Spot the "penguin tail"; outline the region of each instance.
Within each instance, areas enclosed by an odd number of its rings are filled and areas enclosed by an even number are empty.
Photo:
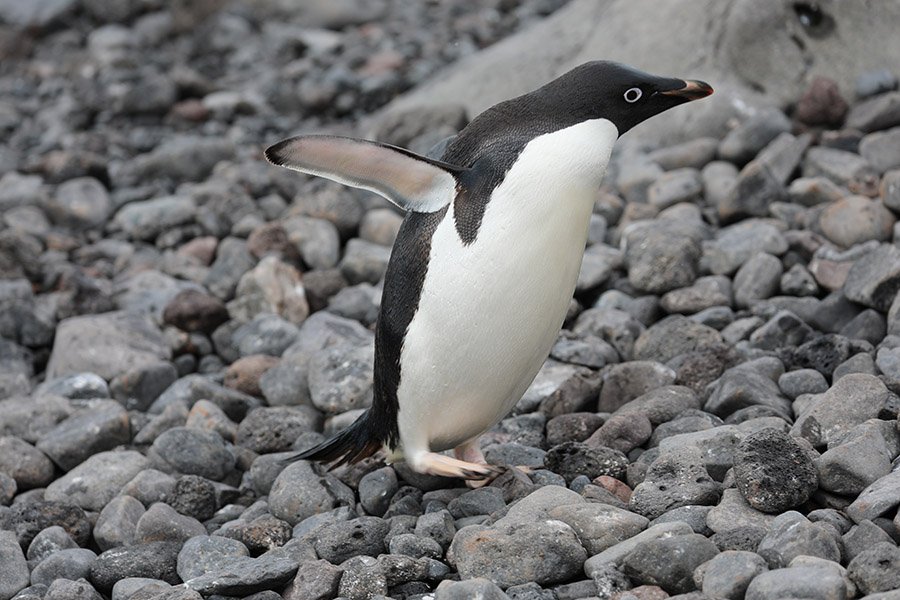
[[[329,471],[345,464],[351,464],[370,456],[379,450],[384,444],[380,437],[372,433],[369,419],[370,411],[366,411],[354,423],[347,427],[331,438],[309,449],[284,458],[282,462],[291,463],[300,460],[307,460],[325,463],[331,463]]]

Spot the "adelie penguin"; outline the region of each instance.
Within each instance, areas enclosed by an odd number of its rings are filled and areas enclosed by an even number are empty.
[[[381,143],[330,136],[298,136],[270,146],[264,154],[272,163],[378,193],[406,211],[386,270],[380,314],[375,328],[374,403],[357,421],[334,437],[294,457],[340,464],[357,461],[385,448],[389,461],[405,460],[416,472],[476,480],[493,477],[499,470],[485,463],[477,438],[509,413],[537,374],[557,338],[575,288],[585,246],[593,204],[616,139],[640,122],[678,105],[710,95],[714,90],[705,82],[653,76],[617,63],[598,61],[584,64],[532,92],[496,105],[479,115],[447,146],[439,161]],[[453,448],[454,458],[440,453]]]

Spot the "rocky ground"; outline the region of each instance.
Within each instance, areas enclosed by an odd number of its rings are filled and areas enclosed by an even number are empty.
[[[562,1],[471,3],[312,2],[287,10],[277,1],[166,3],[156,0],[0,0],[0,174],[0,600],[253,598],[257,600],[342,598],[572,600],[580,598],[653,599],[900,598],[900,430],[900,97],[894,72],[862,72],[855,95],[844,98],[827,80],[816,80],[788,113],[764,110],[738,122],[724,139],[700,138],[667,149],[627,146],[616,156],[592,216],[591,237],[567,324],[538,378],[510,416],[484,437],[489,462],[520,465],[479,491],[371,460],[329,473],[304,461],[285,466],[279,459],[350,423],[372,399],[372,327],[378,311],[379,284],[401,216],[380,199],[265,165],[260,149],[293,132],[324,127],[343,131],[441,66],[507,35],[557,8]],[[380,121],[373,133],[420,150],[466,123],[466,112],[451,105],[400,122]]]

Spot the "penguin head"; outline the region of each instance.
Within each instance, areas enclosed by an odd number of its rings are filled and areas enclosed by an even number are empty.
[[[594,119],[606,119],[615,125],[620,135],[647,119],[681,104],[706,97],[713,93],[713,88],[703,81],[654,76],[622,64],[608,61],[593,61],[578,66],[532,93],[549,119],[567,122]]]

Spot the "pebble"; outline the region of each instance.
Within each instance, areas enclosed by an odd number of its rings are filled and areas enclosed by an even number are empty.
[[[234,556],[222,561],[213,569],[199,576],[190,579],[184,583],[187,589],[196,591],[206,596],[214,594],[230,595],[247,593],[251,594],[268,589],[281,589],[297,571],[298,565],[296,561],[290,558],[267,553],[258,557]]]
[[[298,461],[286,467],[275,480],[269,494],[269,507],[272,515],[294,525],[315,514],[343,505],[351,506],[355,504],[353,492],[345,485],[331,475],[321,476],[314,471],[310,464],[304,461]]]
[[[78,546],[68,533],[61,527],[57,525],[53,525],[43,530],[37,534],[27,548],[26,558],[30,561],[36,564],[58,551],[67,549],[78,548]]]
[[[340,345],[328,349],[312,357],[308,364],[308,381],[310,398],[313,405],[324,413],[331,414],[341,413],[352,409],[365,408],[371,405],[373,393],[374,346],[360,346]]]
[[[765,252],[778,257],[788,250],[788,243],[776,226],[762,219],[747,219],[718,231],[715,241],[707,242],[703,245],[703,262],[713,274],[729,275],[735,271],[756,253]]]
[[[613,415],[584,442],[589,446],[611,448],[626,454],[635,448],[640,446],[649,439],[652,432],[652,425],[647,417],[639,413]]]
[[[653,540],[663,540],[688,535],[694,535],[692,530],[688,524],[680,522],[664,523],[651,526],[640,533],[617,544],[589,558],[584,565],[584,573],[592,578],[599,574],[608,573],[609,565],[621,566],[626,557],[641,544]]]
[[[90,577],[91,567],[97,558],[96,554],[90,550],[82,548],[69,548],[60,550],[45,558],[32,570],[31,577],[32,586],[41,584],[51,586],[56,579],[73,580]]]
[[[177,557],[177,572],[180,578],[185,581],[198,577],[216,569],[219,563],[225,558],[248,556],[250,552],[241,542],[223,537],[217,536],[209,536],[201,534],[186,540]]]
[[[119,490],[139,472],[148,466],[148,461],[141,453],[131,450],[101,452],[92,456],[47,487],[44,496],[47,501],[70,502],[86,510],[99,511],[114,497],[118,494]]]
[[[766,253],[760,253],[753,256],[739,268],[734,277],[734,303],[739,308],[745,308],[750,307],[758,301],[775,295],[778,290],[783,271],[782,263],[778,258]]]
[[[177,513],[170,505],[158,501],[147,509],[137,522],[134,534],[135,540],[139,543],[166,541],[183,542],[192,537],[206,534],[206,528],[194,518]]]
[[[877,480],[864,489],[859,495],[846,509],[847,515],[857,523],[867,519],[872,520],[897,507],[900,502],[900,471],[894,471]]]
[[[781,391],[789,398],[793,400],[803,394],[815,394],[824,393],[829,387],[828,383],[823,375],[814,369],[799,369],[793,371],[787,372],[780,376],[778,380],[778,385]]]
[[[4,436],[0,438],[0,472],[4,473],[14,479],[18,490],[23,491],[34,488],[44,487],[53,481],[54,468],[49,458],[42,452],[18,437]]]
[[[384,552],[385,548],[384,540],[389,528],[388,523],[379,517],[360,517],[352,520],[334,523],[325,527],[318,532],[315,546],[317,554],[322,558],[334,564],[340,564],[352,557],[362,555],[375,557]]]
[[[770,428],[766,428],[746,436],[739,444],[734,455],[734,475],[738,489],[753,508],[768,513],[779,513],[798,506],[807,501],[818,486],[818,476],[815,464],[805,449],[793,438],[785,432]]]
[[[297,437],[304,432],[318,430],[321,426],[321,417],[318,412],[307,406],[297,407],[262,407],[252,410],[239,425],[236,440],[237,444],[248,448],[259,454],[289,450]]]
[[[174,585],[180,582],[177,572],[177,556],[182,544],[178,542],[151,542],[142,544],[113,548],[100,554],[91,567],[91,580],[101,592],[108,592],[116,582],[128,577],[143,577],[160,580]]]
[[[0,530],[0,562],[4,567],[0,572],[0,598],[12,598],[18,592],[29,585],[29,568],[24,555],[13,532]]]
[[[869,420],[855,427],[842,436],[816,460],[820,486],[823,490],[846,495],[855,495],[879,479],[889,474],[891,470],[891,461],[898,455],[898,442],[896,430],[886,421]]]
[[[127,412],[118,402],[99,400],[90,403],[86,408],[67,418],[41,438],[36,447],[65,470],[71,470],[93,455],[129,442],[131,437],[130,420]]]
[[[847,116],[845,127],[856,129],[864,132],[868,132],[886,129],[900,124],[900,92],[892,91],[873,96],[853,106]]]
[[[819,216],[818,224],[824,236],[839,246],[846,248],[871,240],[886,241],[890,239],[896,218],[879,200],[867,198],[863,196],[850,195],[826,205]]]
[[[548,450],[544,460],[544,466],[548,469],[561,475],[570,483],[577,475],[585,475],[591,479],[604,475],[618,477],[622,475],[628,462],[626,457],[620,451],[603,447],[593,447],[583,442],[565,442]]]
[[[731,282],[728,278],[719,276],[699,277],[690,287],[673,290],[666,293],[660,298],[660,307],[669,313],[691,314],[722,305],[729,306],[732,301],[732,295]]]
[[[790,433],[806,439],[816,446],[824,445],[841,436],[855,426],[869,419],[877,417],[887,401],[889,392],[882,382],[872,375],[858,374],[853,373],[840,377],[828,391],[813,397],[810,403],[797,419]]]
[[[288,584],[283,593],[284,600],[327,600],[337,596],[338,588],[343,571],[339,568],[324,560],[316,560],[301,563],[294,579]]]
[[[701,588],[704,593],[711,597],[718,598],[742,598],[748,587],[755,577],[768,570],[765,560],[754,552],[742,551],[724,551],[714,557],[698,569],[702,583]]]
[[[435,600],[467,600],[473,598],[477,598],[485,600],[510,600],[511,597],[505,593],[490,580],[482,577],[460,581],[444,581],[436,588],[434,596]],[[519,596],[513,596],[512,600],[518,600]]]
[[[599,394],[598,410],[605,412],[614,412],[626,405],[632,400],[652,391],[675,383],[676,375],[672,369],[658,362],[642,360],[644,361],[632,361],[614,365],[605,372],[603,379],[603,386]]]

